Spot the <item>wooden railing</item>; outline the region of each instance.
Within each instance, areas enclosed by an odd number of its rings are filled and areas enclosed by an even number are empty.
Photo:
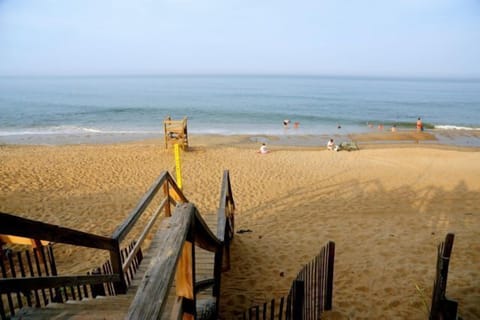
[[[146,193],[124,222],[116,229],[111,238],[97,235],[63,227],[19,217],[11,214],[0,212],[0,234],[12,235],[44,240],[51,242],[67,244],[110,251],[112,275],[50,276],[40,279],[36,277],[31,277],[12,279],[0,279],[0,287],[3,293],[20,293],[24,291],[40,289],[50,289],[67,286],[78,286],[89,283],[94,284],[101,282],[113,282],[115,292],[120,295],[127,292],[127,278],[125,274],[130,268],[136,257],[146,237],[163,210],[166,216],[171,215],[171,205],[188,201],[176,184],[174,180],[168,172],[163,172]],[[128,258],[122,257],[121,242],[125,239],[160,190],[163,197],[158,207],[156,208],[138,237],[134,241],[135,245],[129,252]]]
[[[19,251],[15,252],[8,250],[0,261],[0,319],[4,320],[15,314],[17,310],[25,306],[32,307],[41,307],[45,306],[51,302],[63,302],[69,300],[83,299],[88,297],[93,298],[99,295],[106,295],[98,288],[103,288],[105,283],[119,281],[118,275],[69,276],[58,276],[56,265],[53,253],[53,247],[50,243],[48,246],[43,246],[37,247],[32,250]]]
[[[124,273],[130,266],[134,258],[140,249],[146,237],[159,217],[162,210],[165,210],[165,216],[171,216],[171,204],[177,204],[177,202],[188,202],[188,201],[176,184],[174,180],[168,172],[163,172],[152,185],[126,219],[113,233],[112,238],[115,244],[115,250],[110,250],[110,258],[114,274],[119,274],[122,281],[115,283],[115,289],[117,293],[125,293],[127,288]],[[120,243],[127,235],[145,211],[154,198],[161,189],[164,193],[164,198],[155,210],[140,235],[135,241],[135,246],[130,252],[124,263],[122,263],[120,248]],[[170,187],[173,189],[171,194]]]
[[[230,264],[228,253],[224,256],[223,252],[229,252],[229,246],[234,233],[233,222],[235,209],[228,170],[223,176],[218,214],[217,237],[213,234],[193,204],[177,205],[171,218],[163,221],[157,234],[159,246],[156,250],[157,254],[150,268],[145,275],[125,319],[196,319],[196,296],[197,292],[213,285],[213,294],[216,298],[215,309],[213,313],[215,319],[218,313],[221,271]],[[195,278],[195,245],[211,252],[215,252],[214,271],[214,278],[197,282]],[[168,302],[169,293],[175,280],[175,302]]]
[[[129,309],[127,319],[146,319],[163,317],[167,314],[185,315],[185,317],[196,317],[196,293],[201,290],[213,286],[213,294],[217,302],[214,313],[218,313],[221,271],[230,268],[230,245],[234,232],[234,212],[235,208],[228,171],[224,171],[218,213],[218,225],[217,236],[211,231],[194,206],[189,203],[168,172],[163,172],[157,179],[124,221],[113,233],[111,238],[18,217],[10,214],[0,212],[0,233],[80,246],[109,251],[111,264],[107,267],[112,274],[77,276],[54,276],[13,279],[0,279],[1,293],[19,293],[30,290],[81,286],[85,284],[92,285],[113,282],[116,294],[126,293],[128,278],[126,274],[132,263],[137,263],[136,258],[144,241],[162,212],[171,218],[162,220],[156,236],[160,238],[160,245],[156,250],[157,255],[146,274]],[[195,245],[215,254],[213,279],[195,282]],[[126,239],[132,240],[130,233],[146,210],[150,212],[144,227],[135,238],[127,256],[122,257],[121,242]],[[177,294],[177,300],[173,309],[165,313],[168,294],[175,277],[175,287]],[[152,212],[148,209],[155,198],[159,203]],[[173,216],[171,210],[171,204],[176,205]],[[159,193],[163,195],[162,199],[156,198]]]

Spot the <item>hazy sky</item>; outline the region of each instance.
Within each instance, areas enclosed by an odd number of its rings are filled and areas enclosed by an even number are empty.
[[[447,76],[480,77],[480,0],[300,0],[294,1],[272,0],[140,0],[133,1],[69,0],[0,0],[0,75],[62,75],[147,74],[307,74],[397,76]]]

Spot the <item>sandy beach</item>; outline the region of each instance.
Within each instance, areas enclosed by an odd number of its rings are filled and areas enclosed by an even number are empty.
[[[191,149],[182,154],[184,193],[203,215],[216,214],[222,171],[229,168],[237,207],[235,228],[253,231],[235,235],[232,250],[232,269],[222,275],[222,317],[227,320],[246,308],[287,294],[292,280],[304,264],[308,263],[329,239],[336,243],[333,311],[327,313],[326,319],[425,319],[430,301],[435,268],[437,244],[444,239],[447,232],[456,233],[447,287],[447,296],[459,302],[459,312],[466,319],[480,319],[480,153],[478,148],[464,148],[452,146],[436,146],[429,136],[408,135],[393,139],[382,139],[378,137],[356,137],[362,144],[361,150],[352,152],[330,152],[323,146],[289,146],[272,143],[268,145],[271,152],[265,155],[256,154],[259,143],[245,136],[191,136]],[[166,169],[173,173],[174,163],[171,150],[165,151],[162,138],[138,142],[114,144],[39,146],[0,145],[0,210],[26,217],[102,235],[110,235],[127,215],[158,175]],[[83,273],[102,263],[106,256],[80,254],[75,247],[58,245],[55,249],[60,272]]]

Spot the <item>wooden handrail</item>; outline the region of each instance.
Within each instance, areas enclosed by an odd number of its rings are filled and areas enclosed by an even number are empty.
[[[178,187],[173,179],[167,171],[163,171],[160,175],[140,200],[135,208],[131,212],[127,219],[113,232],[112,238],[116,239],[119,241],[123,240],[128,233],[156,195],[160,188],[166,181],[170,182],[170,185],[175,191],[183,202],[189,202]]]
[[[234,231],[234,215],[235,205],[232,192],[229,174],[229,170],[225,170],[223,174],[219,203],[219,207],[217,213],[217,236],[221,243],[220,249],[215,253],[214,272],[215,284],[213,288],[213,295],[217,297],[216,305],[220,305],[221,272],[230,268],[230,241],[233,237]]]
[[[185,203],[189,202],[181,190],[178,186],[176,182],[168,172],[167,171],[168,176],[167,176],[169,183],[170,181],[170,186],[171,186],[179,197],[181,201]]]
[[[119,281],[119,274],[109,274],[107,275],[95,275],[73,276],[52,276],[42,277],[20,278],[14,278],[0,279],[0,293],[23,292],[31,290],[36,290],[69,286],[101,284],[102,283]]]
[[[204,249],[211,252],[215,252],[222,246],[221,242],[213,233],[210,229],[207,224],[197,210],[195,210],[195,216],[194,214],[195,222],[195,231],[194,238],[195,244]]]
[[[0,212],[0,234],[5,234],[25,237],[37,239],[86,247],[98,249],[113,250],[115,246],[115,242],[109,238],[88,233],[33,220],[28,219],[5,213]]]
[[[191,236],[194,240],[196,244],[207,250],[218,252],[217,251],[222,249],[221,243],[209,229],[207,225],[193,204],[184,204],[176,207],[171,218],[163,220],[158,235],[161,247],[157,248],[158,255],[154,259],[145,275],[143,280],[131,305],[126,319],[156,319],[162,312],[168,296],[170,286],[175,276],[175,270],[179,258],[182,253],[183,244],[188,239],[187,235],[190,229],[193,234]],[[213,285],[216,281],[212,279],[205,281],[201,281],[194,284],[194,291]]]
[[[154,257],[149,269],[146,273],[131,304],[127,315],[124,319],[158,319],[166,303],[170,287],[175,275],[175,270],[179,258],[182,252],[182,248],[194,216],[194,206],[190,204],[186,204],[181,206],[177,206],[174,213],[171,218],[162,221],[160,231],[157,235],[161,237],[160,246],[157,250],[158,255]]]
[[[231,189],[231,185],[229,175],[229,171],[225,170],[223,175],[220,196],[218,212],[217,219],[217,236],[221,241],[225,241],[225,235],[227,234],[227,230],[225,229],[227,225],[227,219],[233,219],[233,214],[226,211],[228,207],[229,209],[229,204],[234,211],[235,209],[235,205]]]
[[[129,268],[130,264],[136,256],[138,252],[141,247],[141,245],[156,221],[161,211],[165,206],[168,200],[169,199],[165,198],[150,219],[142,233],[137,240],[134,247],[131,251],[128,256],[125,260],[122,267],[124,272]]]
[[[167,195],[146,226],[137,240],[135,246],[123,263],[121,256],[120,243],[126,236],[152,201],[161,187],[165,185],[172,188],[178,196],[178,201],[188,202],[188,201],[176,184],[175,181],[168,172],[162,172],[129,215],[125,221],[114,231],[112,238],[104,237],[88,233],[28,219],[1,212],[0,213],[0,234],[5,234],[32,238],[99,249],[109,250],[113,273],[118,275],[114,284],[117,293],[126,293],[126,285],[124,274],[127,270],[140,249],[143,242],[165,205],[171,206],[172,198]]]
[[[164,171],[160,175],[140,200],[135,208],[131,212],[127,218],[113,233],[112,238],[116,239],[120,241],[126,236],[131,229],[152,200],[156,194],[158,190],[163,184],[166,181],[168,173]]]

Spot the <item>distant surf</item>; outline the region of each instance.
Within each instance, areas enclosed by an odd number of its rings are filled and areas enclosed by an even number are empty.
[[[386,131],[395,125],[400,130],[414,129],[417,117],[422,117],[426,130],[478,130],[480,126],[480,81],[433,80],[423,79],[388,79],[308,76],[174,76],[120,77],[0,77],[0,143],[10,143],[17,138],[33,144],[48,137],[50,142],[63,143],[69,135],[73,140],[83,137],[89,141],[103,137],[125,139],[126,135],[133,138],[163,135],[163,120],[167,115],[177,120],[188,116],[188,131],[195,134],[250,135],[327,135],[358,133],[382,129]],[[286,118],[292,121],[288,128],[284,128],[283,122]],[[299,123],[298,128],[292,127],[295,122]]]

